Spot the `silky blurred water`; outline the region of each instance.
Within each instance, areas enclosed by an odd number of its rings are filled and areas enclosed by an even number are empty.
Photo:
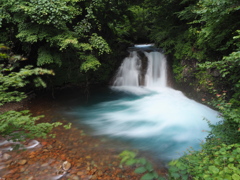
[[[89,125],[94,131],[94,135],[106,135],[110,138],[120,139],[131,144],[138,149],[149,152],[164,160],[170,160],[181,156],[187,148],[192,147],[196,149],[200,149],[200,144],[205,138],[209,129],[207,120],[214,124],[220,120],[217,112],[202,104],[188,98],[181,92],[173,89],[167,86],[167,74],[166,70],[167,62],[165,56],[159,52],[144,53],[148,60],[148,65],[144,80],[145,86],[139,86],[140,77],[142,77],[140,56],[135,52],[131,52],[129,57],[125,58],[122,64],[116,74],[115,80],[112,87],[105,91],[100,91],[90,97],[89,103],[85,106],[76,106],[70,113],[78,116],[82,123]]]
[[[213,123],[215,123],[220,120],[217,112],[202,104],[188,98],[182,94],[182,92],[169,88],[149,89],[141,87],[137,87],[128,89],[128,87],[122,87],[119,89],[116,87],[100,92],[92,96],[87,105],[83,106],[75,106],[70,113],[80,118],[79,119],[79,123],[84,123],[91,127],[94,131],[94,135],[106,135],[110,138],[116,138],[132,144],[136,148],[150,152],[162,159],[169,160],[179,157],[190,146],[196,149],[200,148],[199,144],[206,136],[209,129],[206,119]]]

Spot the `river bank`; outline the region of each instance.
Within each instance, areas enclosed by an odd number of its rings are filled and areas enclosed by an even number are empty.
[[[18,152],[14,151],[1,151],[0,179],[11,180],[35,180],[68,179],[73,180],[104,179],[129,180],[140,179],[141,175],[135,174],[134,171],[135,167],[123,166],[120,165],[120,160],[118,155],[128,147],[125,145],[118,145],[123,149],[115,148],[116,143],[122,143],[120,142],[112,142],[103,137],[99,137],[89,135],[80,127],[73,127],[68,130],[61,127],[57,127],[52,132],[56,134],[56,138],[40,139],[35,139],[40,143],[36,147],[23,151]],[[54,99],[49,100],[49,96],[44,96],[37,99],[32,99],[20,107],[29,108],[34,115],[39,115],[44,114],[45,116],[40,122],[50,122],[59,121],[66,124],[68,122],[65,118],[54,113],[59,105]],[[155,167],[159,174],[165,174],[166,169],[155,164]],[[27,141],[24,145],[28,145],[32,141]]]

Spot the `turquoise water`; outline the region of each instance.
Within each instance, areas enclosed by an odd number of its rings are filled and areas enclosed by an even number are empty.
[[[167,161],[181,156],[187,148],[192,147],[196,149],[200,148],[200,144],[207,135],[207,131],[209,128],[206,119],[213,123],[215,123],[220,120],[217,112],[204,105],[199,103],[184,96],[182,92],[169,88],[160,88],[128,87],[114,87],[102,90],[99,90],[91,94],[87,102],[84,106],[77,103],[71,108],[73,109],[67,112],[78,118],[77,122],[85,124],[93,130],[93,135],[105,135],[110,138],[120,140],[129,143],[135,148],[152,153],[156,156]],[[75,99],[76,103],[77,101],[83,101],[80,99]]]

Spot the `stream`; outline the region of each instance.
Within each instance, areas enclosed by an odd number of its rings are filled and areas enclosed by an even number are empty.
[[[182,92],[172,88],[167,85],[167,61],[164,55],[159,52],[143,52],[148,61],[148,66],[144,75],[141,71],[143,69],[141,59],[137,51],[133,51],[123,61],[116,74],[112,85],[108,87],[95,87],[87,89],[75,88],[68,88],[56,91],[51,94],[44,93],[31,101],[28,105],[31,111],[35,115],[45,114],[45,118],[41,122],[53,122],[60,121],[64,123],[72,123],[72,127],[69,131],[59,127],[54,131],[57,135],[56,140],[46,139],[48,140],[38,139],[36,147],[19,155],[14,152],[4,156],[9,157],[0,164],[0,178],[2,173],[4,177],[32,179],[69,179],[110,179],[139,179],[139,176],[134,174],[132,169],[125,169],[119,166],[120,161],[117,155],[124,150],[129,150],[138,151],[139,155],[145,157],[154,164],[155,168],[160,170],[163,174],[166,172],[164,167],[169,161],[177,158],[183,155],[187,148],[199,149],[206,136],[209,129],[207,121],[214,124],[221,120],[218,113],[212,109],[200,103],[188,98]],[[62,163],[70,163],[71,169],[62,173],[58,173]],[[2,156],[6,153],[1,150]],[[32,146],[30,142],[26,147]]]

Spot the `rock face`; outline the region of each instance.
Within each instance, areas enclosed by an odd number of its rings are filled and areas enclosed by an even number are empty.
[[[144,84],[145,86],[145,78],[144,78],[146,74],[148,66],[148,59],[143,52],[140,52],[138,53],[141,59],[141,65],[142,63],[140,71],[141,72],[140,74],[139,85],[143,86]]]

